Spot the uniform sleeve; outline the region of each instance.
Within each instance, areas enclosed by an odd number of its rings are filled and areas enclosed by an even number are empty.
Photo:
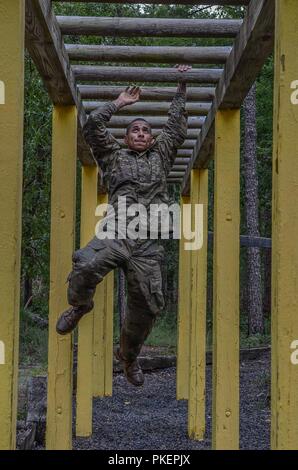
[[[169,171],[173,164],[177,154],[177,150],[183,143],[187,136],[187,113],[185,109],[185,105],[186,97],[184,92],[177,92],[171,104],[168,114],[168,119],[166,124],[163,129],[162,133],[156,138],[156,143]]]
[[[120,143],[117,141],[107,129],[107,124],[113,115],[117,110],[115,103],[110,102],[102,105],[90,113],[89,117],[83,129],[84,136],[91,148],[95,159],[105,174],[108,171],[113,161],[115,151],[119,150],[121,147]]]

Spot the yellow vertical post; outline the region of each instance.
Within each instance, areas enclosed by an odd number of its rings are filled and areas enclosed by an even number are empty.
[[[0,316],[0,341],[2,353],[0,359],[0,449],[5,450],[14,449],[16,442],[16,423],[17,401],[19,326],[20,265],[21,247],[22,180],[23,142],[24,69],[24,0],[0,0],[0,16],[1,20],[0,37],[0,78],[1,86],[0,119],[0,186],[1,190],[0,207],[0,215],[1,219],[0,228],[0,297],[1,301]]]
[[[107,277],[105,277],[101,283],[97,287],[96,293],[94,297],[94,304],[95,302],[94,313],[93,338],[93,396],[97,397],[101,397],[105,396],[105,345],[106,337],[105,324],[107,311],[106,310],[107,299],[106,296],[106,291]],[[98,205],[105,204],[108,202],[107,194],[99,194],[97,202]]]
[[[298,324],[298,290],[297,286],[298,268],[298,214],[297,210],[298,192],[298,160],[297,156],[298,140],[297,128],[298,114],[298,60],[296,48],[297,40],[298,5],[296,0],[276,0],[275,56],[274,117],[273,183],[272,258],[272,391],[271,395],[272,409],[271,448],[278,450],[298,450],[298,371],[297,356]]]
[[[72,448],[72,335],[61,336],[57,334],[55,328],[58,317],[68,306],[65,285],[67,277],[72,267],[72,254],[74,250],[75,242],[76,185],[77,120],[77,111],[75,106],[54,106],[53,113],[52,160],[51,213],[50,280],[49,315],[48,383],[47,419],[46,446],[48,450],[68,450]]]
[[[78,334],[77,396],[76,427],[76,435],[84,437],[92,435],[92,409],[93,387],[93,311],[83,317],[79,323]],[[81,208],[81,247],[85,246],[95,235],[95,211],[97,203],[97,166],[88,167],[86,166],[82,168],[82,185]]]
[[[188,433],[191,438],[203,441],[205,433],[205,397],[206,343],[206,321],[207,267],[208,224],[208,169],[193,169],[191,173],[191,193],[192,215],[192,230],[203,229],[203,243],[199,250],[191,250],[191,300],[190,333],[189,390],[188,415]],[[202,227],[196,222],[194,214],[196,204],[201,204],[203,213],[203,225]]]
[[[105,396],[111,396],[112,394],[113,365],[113,326],[114,304],[114,270],[106,276],[106,296],[105,294],[106,302],[106,311],[104,329],[105,327]]]
[[[176,394],[177,400],[188,399],[189,393],[189,356],[190,334],[190,310],[191,306],[190,301],[191,299],[189,290],[191,270],[190,264],[191,254],[191,250],[185,250],[184,246],[185,242],[184,234],[182,229],[183,213],[183,205],[190,205],[190,196],[181,196],[180,202],[181,216],[181,238],[179,244],[179,284],[178,293],[179,297],[178,306],[178,318],[177,331],[178,335],[177,340],[177,377]]]
[[[214,191],[214,237],[213,270],[214,287],[213,314],[213,374],[212,421],[212,444],[214,449],[238,449],[239,445],[239,281],[240,205],[239,201],[240,189],[239,185],[240,139],[240,110],[221,110],[216,114],[215,131],[215,168]]]

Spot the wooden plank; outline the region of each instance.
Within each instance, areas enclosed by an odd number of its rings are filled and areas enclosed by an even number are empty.
[[[66,44],[65,47],[70,59],[74,61],[88,61],[111,62],[130,62],[170,63],[175,64],[179,63],[190,64],[224,64],[231,51],[231,47],[222,47],[218,46],[208,47],[194,47],[148,46],[118,46],[96,45],[70,44]]]
[[[191,183],[192,227],[200,227],[200,226],[194,215],[196,204],[203,204],[203,244],[201,247],[191,251],[191,270],[192,274],[191,285],[190,339],[189,374],[188,429],[188,434],[190,438],[197,440],[203,440],[205,436],[205,431],[206,425],[205,421],[206,401],[205,391],[206,371],[206,341],[207,275],[208,217],[208,170],[192,170]]]
[[[241,27],[238,35],[235,40],[232,52],[227,60],[224,70],[216,90],[216,96],[211,109],[207,117],[206,122],[199,137],[193,155],[192,160],[186,173],[182,187],[183,194],[188,194],[191,168],[202,168],[206,167],[214,152],[214,121],[218,109],[232,108],[236,108],[240,107],[246,95],[254,82],[264,63],[273,49],[274,33],[274,23],[275,9],[273,0],[251,0],[247,10],[246,16]]]
[[[134,116],[119,116],[115,115],[110,119],[109,123],[111,127],[118,128],[127,127],[133,119],[140,117],[136,115]],[[167,122],[168,118],[164,117],[146,116],[146,118],[150,124],[152,128],[158,128],[164,126]],[[188,117],[188,129],[197,129],[201,128],[205,120],[205,117]]]
[[[77,132],[77,111],[75,106],[64,106],[56,105],[53,110],[52,166],[51,205],[51,233],[50,258],[49,326],[48,369],[47,429],[46,434],[46,450],[72,450],[72,354],[73,340],[72,335],[61,336],[56,334],[56,322],[61,313],[68,308],[65,284],[68,274],[71,270],[72,266],[71,260],[75,245],[76,186]]]
[[[198,5],[208,5],[212,6],[221,5],[229,5],[234,6],[241,5],[245,6],[249,4],[249,0],[198,0],[200,1],[192,0],[181,0],[177,3],[183,4]],[[121,0],[54,0],[52,1],[69,2],[73,2],[90,3],[88,2],[97,3],[128,3]],[[173,0],[149,0],[145,3],[154,4],[174,4]],[[138,3],[139,5],[139,0],[130,0],[129,3]]]
[[[240,110],[222,110],[217,113],[216,120],[214,202],[214,215],[213,294],[213,382],[212,397],[212,449],[227,450],[238,449],[239,445],[239,242],[240,206]]]
[[[0,0],[0,15],[1,19],[0,38],[0,79],[3,93],[0,108],[0,140],[1,144],[0,159],[0,186],[1,190],[0,207],[0,254],[1,258],[0,271],[0,296],[1,300],[0,319],[0,342],[3,355],[0,360],[0,450],[14,450],[16,446],[16,431],[17,409],[19,331],[20,264],[21,252],[22,218],[22,173],[23,151],[23,116],[24,94],[24,25],[25,21],[24,4],[22,0]]]
[[[126,88],[122,86],[106,86],[102,85],[98,86],[94,85],[80,85],[79,89],[82,99],[97,99],[112,100],[117,98],[122,91]],[[177,90],[177,87],[151,87],[141,86],[141,97],[142,101],[146,100],[153,101],[161,101],[159,100],[172,101]],[[215,87],[187,87],[187,92],[186,94],[187,102],[192,101],[212,101],[215,95]]]
[[[274,96],[274,143],[272,167],[273,171],[272,268],[272,357],[271,408],[272,412],[271,445],[272,449],[281,450],[298,450],[298,402],[297,398],[298,384],[298,366],[297,362],[298,332],[298,316],[297,312],[298,298],[297,282],[298,264],[298,247],[297,243],[298,227],[297,203],[298,197],[298,163],[297,156],[298,140],[297,127],[298,113],[297,98],[298,58],[294,45],[297,41],[297,27],[298,15],[297,2],[293,0],[276,0],[275,69]]]
[[[193,149],[194,146],[196,141],[194,140],[185,140],[183,144],[178,148],[181,149]],[[120,144],[124,147],[127,147],[123,139],[117,139]]]
[[[79,155],[83,164],[94,165],[94,160],[82,134],[82,128],[86,120],[86,116],[82,106],[79,94],[75,86],[75,80],[65,48],[63,39],[55,16],[52,10],[52,5],[50,0],[26,0],[26,32],[25,36],[26,46],[46,87],[53,104],[58,105],[76,105],[78,112],[78,143],[80,150]]]
[[[236,37],[243,20],[225,19],[215,19],[149,18],[100,17],[80,16],[57,16],[57,20],[63,35],[81,35],[85,36],[89,35],[96,36],[129,37],[133,36],[142,37],[203,37],[228,38]]]
[[[106,304],[105,327],[105,396],[112,396],[113,369],[113,328],[114,306],[114,271],[111,271],[106,277]]]
[[[181,78],[181,73],[174,68],[136,67],[124,67],[102,66],[78,65],[73,65],[72,67],[76,80],[87,81],[104,81],[119,82],[124,81],[126,84],[128,81],[139,82],[154,82],[177,83]],[[211,68],[213,69],[194,68],[187,72],[187,83],[196,83],[212,84],[218,82],[222,74],[222,69]]]
[[[78,329],[78,355],[77,388],[76,436],[86,437],[92,435],[92,408],[93,386],[93,311],[83,317],[80,321]],[[94,236],[95,224],[95,210],[97,203],[97,167],[82,167],[82,185],[81,208],[81,247],[85,246]]]
[[[124,138],[124,137],[126,133],[126,129],[118,128],[108,128],[109,130],[115,138]],[[187,138],[191,140],[196,139],[198,135],[199,131],[199,130],[188,129],[187,134]],[[162,129],[157,129],[153,128],[152,131],[152,135],[155,137],[159,135],[162,131]]]
[[[189,393],[189,356],[190,334],[190,313],[191,305],[190,301],[189,288],[191,280],[190,259],[191,252],[184,247],[186,240],[182,229],[179,244],[179,277],[178,294],[179,292],[178,303],[177,332],[177,367],[176,396],[177,400],[188,399]],[[182,196],[180,200],[180,206],[182,218],[183,221],[183,212],[185,209],[184,205],[190,205],[190,198],[187,196]]]
[[[101,397],[105,396],[105,340],[106,336],[105,325],[107,309],[106,284],[107,282],[106,277],[97,286],[94,298],[95,308],[94,306],[93,325],[93,397]],[[98,194],[97,205],[106,204],[108,203],[108,195],[106,194]],[[95,224],[100,220],[96,217]]]
[[[129,115],[133,114],[154,115],[167,115],[171,104],[167,102],[151,103],[140,101],[129,106],[123,108],[118,111],[116,115]],[[187,103],[185,108],[189,116],[207,115],[211,107],[211,103],[205,103],[196,102],[192,103]],[[84,101],[83,104],[84,108],[87,113],[94,110],[105,103],[101,101]]]

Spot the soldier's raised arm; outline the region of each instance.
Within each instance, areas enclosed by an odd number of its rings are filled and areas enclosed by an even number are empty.
[[[101,167],[106,166],[112,156],[113,152],[121,148],[120,144],[107,129],[107,125],[113,115],[122,107],[134,103],[139,99],[140,91],[139,87],[127,87],[119,96],[116,100],[102,104],[97,108],[91,112],[83,130],[86,141],[88,142],[92,149],[94,157]]]
[[[178,71],[182,74],[186,73],[178,83],[177,91],[173,99],[168,112],[168,120],[164,127],[162,132],[159,136],[156,141],[160,149],[163,156],[166,160],[169,166],[170,167],[175,161],[177,148],[179,148],[187,137],[187,120],[188,116],[185,109],[186,99],[186,87],[187,71],[193,67],[186,65],[177,65]]]

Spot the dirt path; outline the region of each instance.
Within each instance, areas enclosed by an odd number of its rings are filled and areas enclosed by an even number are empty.
[[[177,450],[210,449],[211,431],[211,367],[207,366],[207,410],[206,414],[207,424],[206,439],[202,442],[197,442],[187,438],[187,401],[176,401],[175,392],[176,370],[172,368],[145,375],[145,385],[139,389],[127,383],[122,373],[115,375],[114,382],[113,397],[94,399],[93,422],[93,436],[89,438],[75,438],[73,444],[75,449],[84,449],[135,450],[139,449],[162,450]],[[241,402],[240,425],[240,445],[242,449],[269,449],[270,426],[269,391],[270,358],[268,352],[259,360],[242,362],[240,369],[241,374],[240,393]]]

